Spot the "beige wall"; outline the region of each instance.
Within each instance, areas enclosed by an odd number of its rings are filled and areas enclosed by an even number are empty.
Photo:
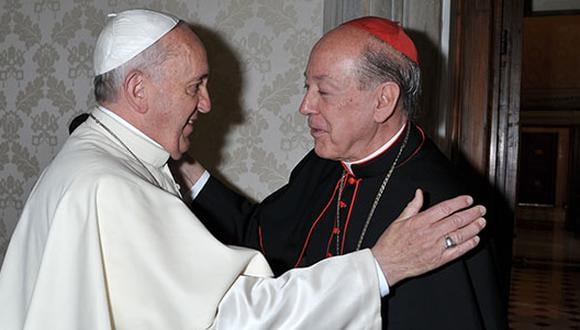
[[[0,261],[3,256],[10,237],[26,199],[41,171],[58,151],[67,136],[67,125],[76,114],[87,111],[94,103],[91,86],[93,45],[107,13],[130,8],[154,8],[173,13],[193,23],[208,46],[211,67],[210,88],[213,99],[213,111],[201,119],[194,137],[194,153],[210,167],[218,168],[228,180],[253,197],[260,199],[284,183],[292,167],[312,145],[304,120],[297,112],[302,93],[304,64],[310,48],[322,33],[322,1],[312,0],[287,1],[281,0],[189,0],[147,1],[135,0],[81,1],[69,0],[35,1],[11,0],[0,3]]]

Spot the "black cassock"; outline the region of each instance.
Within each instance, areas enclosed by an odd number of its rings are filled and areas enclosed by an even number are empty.
[[[247,246],[262,250],[277,275],[294,267],[309,266],[326,257],[355,251],[380,186],[404,142],[404,131],[394,144],[380,155],[362,164],[352,166],[352,172],[348,171],[341,162],[321,159],[312,151],[293,169],[289,183],[258,204],[253,204],[212,177],[194,201],[193,210],[216,237],[227,243]],[[500,298],[496,274],[486,242],[482,241],[475,251],[452,263],[422,276],[404,281],[391,288],[391,293],[382,300],[383,329],[507,329],[506,312]],[[464,193],[463,186],[449,161],[416,125],[407,126],[411,129],[407,143],[386,186],[362,240],[361,248],[371,248],[382,233],[412,199],[417,188],[422,188],[425,198],[424,208]],[[337,200],[342,186],[341,201]],[[337,222],[337,209],[340,216]]]

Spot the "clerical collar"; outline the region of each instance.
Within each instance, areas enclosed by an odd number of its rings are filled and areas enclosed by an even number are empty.
[[[371,160],[382,154],[392,146],[402,134],[408,122],[406,122],[394,136],[378,149],[372,153],[362,159],[356,161],[350,162],[342,161],[343,166],[352,174],[352,165],[357,165],[362,164]]]
[[[163,148],[162,146],[151,138],[141,131],[124,119],[115,113],[111,111],[100,105],[97,105],[97,108],[120,124],[132,131],[138,135],[144,138],[155,145],[159,147]]]
[[[98,106],[90,113],[99,121],[111,131],[127,147],[141,160],[157,168],[165,166],[169,157],[169,153],[161,145],[150,138],[129,123],[113,113],[111,111]]]

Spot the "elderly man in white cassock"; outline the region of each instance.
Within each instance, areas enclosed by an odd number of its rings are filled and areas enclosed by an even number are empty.
[[[294,270],[272,279],[270,268],[261,254],[256,251],[224,245],[212,237],[184,203],[167,164],[168,158],[178,159],[188,150],[190,133],[198,113],[211,111],[207,86],[209,70],[205,50],[200,40],[184,22],[166,14],[145,10],[128,10],[112,17],[101,32],[94,50],[95,93],[98,104],[86,122],[71,135],[50,165],[45,169],[32,191],[10,243],[0,275],[0,329],[191,329],[214,328],[241,329],[304,328],[309,329],[380,328],[380,297],[400,280],[426,272],[464,254],[478,243],[477,233],[485,226],[484,207],[478,206],[460,211],[472,203],[471,197],[461,196],[420,213],[421,192],[373,248],[326,260],[309,268]],[[447,249],[439,243],[448,235],[457,245]]]

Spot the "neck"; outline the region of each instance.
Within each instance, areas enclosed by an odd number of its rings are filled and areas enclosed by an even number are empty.
[[[151,134],[150,125],[147,121],[146,111],[142,111],[134,107],[124,98],[119,98],[121,99],[114,102],[104,103],[103,102],[103,106],[123,119],[141,132],[146,135],[151,139],[156,140],[154,136]]]
[[[381,124],[377,132],[368,144],[365,153],[356,159],[343,161],[348,164],[351,164],[363,162],[371,158],[378,153],[383,152],[392,144],[401,133],[407,122],[407,117],[403,115],[389,118],[386,122]]]
[[[350,171],[351,165],[364,163],[370,160],[375,158],[379,155],[383,153],[391,147],[401,136],[405,130],[406,124],[405,124],[400,127],[398,131],[393,135],[382,145],[369,154],[365,157],[355,161],[349,162],[345,161],[343,163]]]
[[[102,104],[102,106],[115,114],[139,130],[143,131],[138,117],[134,115],[135,111],[132,111],[130,105],[125,102],[118,101],[116,102],[106,102]]]

